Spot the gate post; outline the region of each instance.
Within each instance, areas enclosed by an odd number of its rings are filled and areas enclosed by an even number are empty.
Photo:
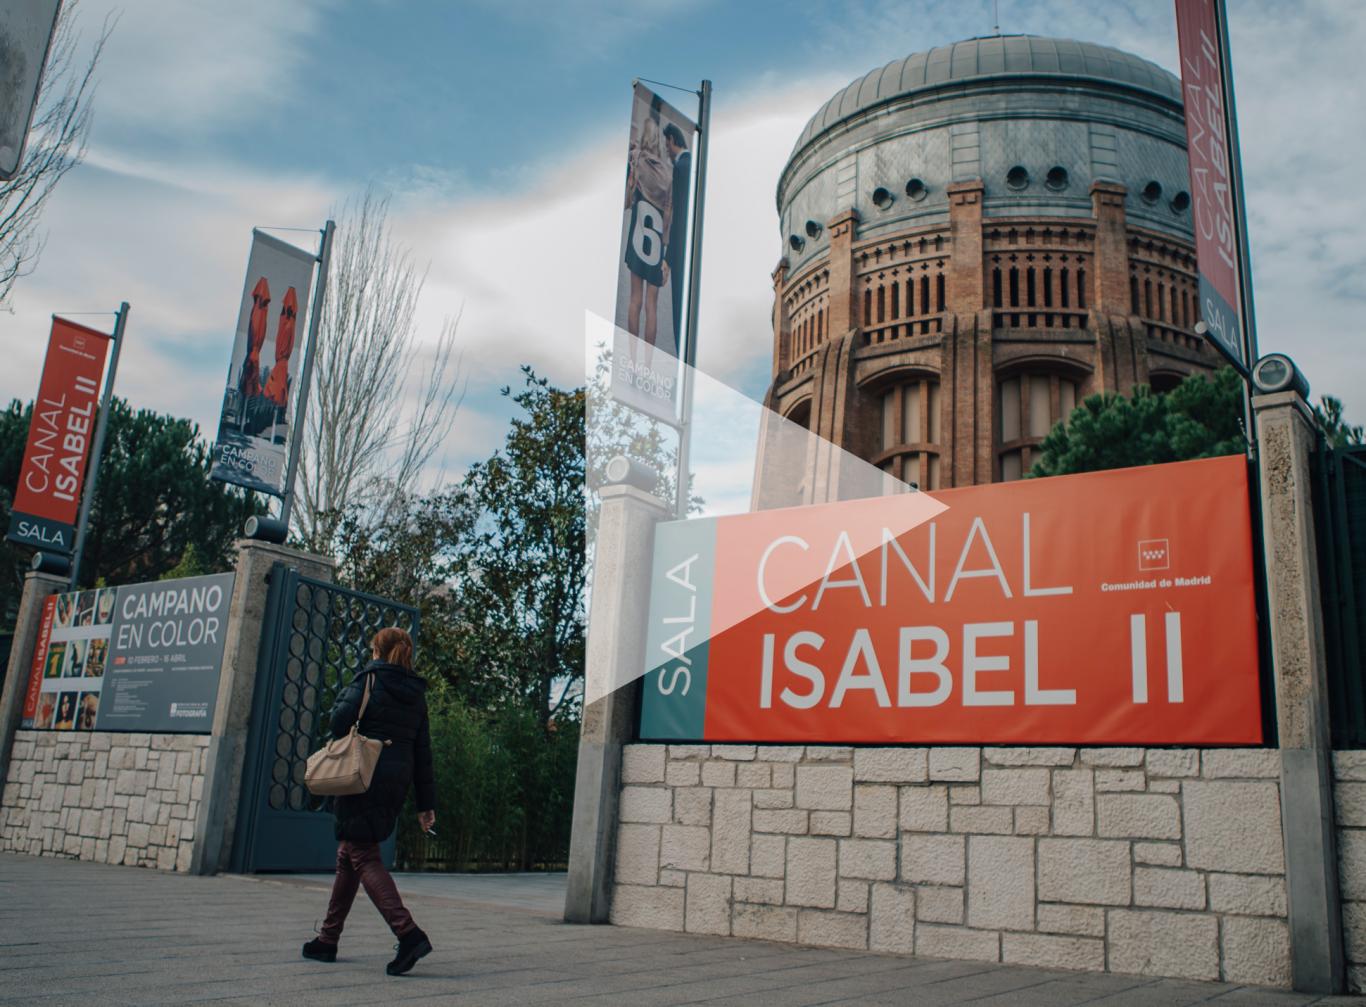
[[[564,920],[571,923],[607,923],[609,915],[623,744],[632,738],[640,684],[638,675],[644,661],[655,525],[668,514],[662,500],[628,485],[608,485],[600,489],[601,506],[594,563],[592,598],[585,661],[585,682],[612,683],[630,680],[630,684],[608,692],[584,708],[579,744]]]
[[[251,710],[258,677],[258,664],[263,626],[267,615],[268,580],[272,567],[278,562],[298,569],[310,578],[332,581],[335,561],[279,545],[245,538],[237,542],[238,558],[225,635],[223,662],[204,774],[204,788],[195,827],[190,874],[211,874],[226,868],[232,849],[242,787],[242,776]]]
[[[0,694],[0,798],[3,794],[14,737],[22,717],[24,702],[29,684],[31,664],[45,601],[51,594],[64,590],[68,578],[31,570],[25,578],[3,690]]]
[[[1310,461],[1318,439],[1313,416],[1303,398],[1293,391],[1254,396],[1263,520],[1263,537],[1281,765],[1280,797],[1285,849],[1293,989],[1306,992],[1339,993],[1344,989],[1344,957],[1333,797],[1325,647],[1311,490]]]

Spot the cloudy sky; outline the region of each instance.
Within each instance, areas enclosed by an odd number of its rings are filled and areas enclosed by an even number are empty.
[[[581,382],[585,309],[611,316],[630,82],[636,75],[693,86],[705,76],[715,83],[699,366],[734,386],[761,395],[771,350],[769,275],[781,251],[774,206],[774,182],[805,121],[831,93],[865,71],[907,53],[993,30],[991,0],[796,0],[732,3],[721,0],[289,0],[79,0],[81,22],[90,36],[110,12],[119,17],[102,65],[89,158],[68,176],[47,210],[48,244],[37,270],[21,282],[0,325],[8,365],[0,369],[0,398],[32,397],[51,313],[114,309],[125,298],[134,309],[117,389],[136,405],[191,417],[212,437],[252,226],[316,227],[349,196],[375,183],[392,196],[395,231],[429,272],[421,311],[424,333],[434,337],[444,318],[464,311],[458,336],[470,389],[441,457],[451,473],[499,446],[509,412],[497,393],[526,362],[562,385]],[[1366,356],[1360,346],[1366,297],[1366,188],[1357,182],[1366,158],[1366,77],[1360,69],[1366,26],[1359,0],[1230,0],[1261,348],[1291,352],[1319,392],[1340,395],[1357,421],[1366,419]],[[1169,0],[1000,0],[1000,30],[1068,36],[1122,47],[1174,69],[1178,58]],[[689,96],[664,91],[684,109]]]

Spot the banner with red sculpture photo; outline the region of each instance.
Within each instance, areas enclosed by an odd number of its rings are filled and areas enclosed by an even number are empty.
[[[34,404],[25,454],[15,493],[7,539],[51,552],[72,553],[84,478],[96,422],[100,383],[111,338],[106,334],[54,316],[42,377]]]
[[[214,451],[213,478],[276,495],[283,494],[291,412],[290,403],[303,352],[304,325],[316,255],[255,230]]]

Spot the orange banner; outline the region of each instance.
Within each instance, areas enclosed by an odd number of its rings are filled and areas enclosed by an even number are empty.
[[[692,697],[704,741],[1027,744],[1257,744],[1262,736],[1247,462],[1240,456],[931,493],[949,509],[903,532],[886,531],[870,500],[717,519],[710,585],[710,625],[718,628],[703,648],[689,640],[689,680],[704,689],[705,713]],[[686,703],[667,666],[646,676],[641,736],[670,732],[669,703]],[[678,570],[664,525],[655,558]]]

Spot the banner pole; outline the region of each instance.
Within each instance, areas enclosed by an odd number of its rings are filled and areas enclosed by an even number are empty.
[[[320,325],[335,227],[335,222],[329,218],[323,227],[321,248],[317,259],[319,265],[309,326],[308,339],[300,381],[299,399],[290,433],[290,444],[280,517],[287,538],[293,509],[294,485],[301,445],[305,432],[304,426],[317,340]]]
[[[696,352],[706,175],[710,130],[711,80],[702,80],[699,95],[697,166],[694,189],[694,225],[691,237],[689,264],[686,333],[687,342],[684,348],[684,366],[682,377],[677,476],[675,500],[675,514],[678,519],[686,518],[690,496],[689,473],[689,454],[693,385],[691,375],[696,363]]]
[[[94,437],[89,473],[84,490],[78,519],[77,534],[70,574],[69,588],[74,591],[77,587],[87,533],[88,521],[96,490],[104,443],[107,433],[110,403],[130,306],[125,300],[118,309],[114,330],[111,338],[113,343],[109,368],[99,410],[99,416]]]

